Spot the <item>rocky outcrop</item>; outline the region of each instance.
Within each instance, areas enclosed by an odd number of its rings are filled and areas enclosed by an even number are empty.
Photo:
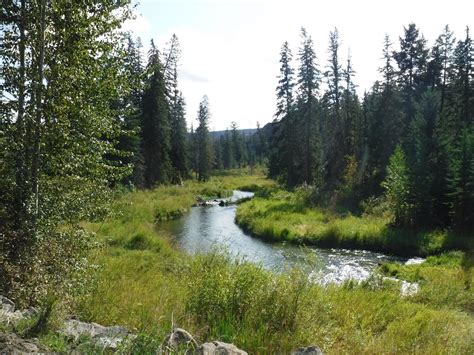
[[[196,354],[201,355],[247,355],[247,352],[244,351],[237,348],[235,345],[217,341],[212,342],[208,342],[201,345],[197,348]]]
[[[166,337],[160,348],[160,353],[170,354],[180,352],[187,354],[206,355],[246,355],[248,353],[238,348],[234,345],[218,341],[209,342],[199,345],[190,333],[183,329],[179,328],[174,328]]]
[[[24,319],[29,318],[38,314],[38,311],[34,308],[29,308],[25,310],[16,310],[15,305],[11,300],[6,297],[0,295],[0,322],[7,325],[15,325],[19,322]]]
[[[291,352],[292,355],[323,355],[322,351],[316,346],[308,346],[310,347],[305,347],[299,348]]]
[[[28,339],[23,339],[18,336],[14,334],[0,333],[0,354],[16,354],[45,353],[49,351],[47,349],[36,342],[36,340]]]
[[[191,353],[199,346],[191,334],[185,330],[180,328],[174,328],[166,337],[160,348],[161,351],[166,352],[174,352],[180,350],[186,350],[186,353]]]
[[[125,341],[133,340],[136,337],[125,328],[120,326],[111,326],[107,327],[94,323],[88,323],[73,319],[65,320],[63,327],[58,331],[76,342],[81,336],[89,337],[94,345],[103,349],[115,350]],[[0,354],[35,353],[46,351],[34,341],[27,339],[23,339],[14,334],[2,334],[0,341]],[[38,314],[37,310],[33,308],[22,310],[16,310],[14,302],[5,297],[0,295],[0,323],[6,325],[14,325],[25,319],[30,318]]]
[[[75,342],[79,341],[81,337],[85,337],[98,347],[108,352],[120,351],[120,346],[133,341],[137,337],[122,326],[105,326],[95,323],[82,322],[76,319],[70,319],[65,321],[59,332]],[[165,338],[163,342],[156,351],[160,354],[173,354],[177,353],[205,355],[247,355],[247,352],[231,344],[218,341],[207,342],[200,345],[188,331],[175,327]],[[48,349],[38,343],[36,339],[24,339],[15,334],[0,332],[0,355],[7,354],[15,354],[48,353]],[[38,311],[32,308],[25,310],[16,310],[13,302],[0,294],[0,324],[15,324],[19,321],[37,315]],[[322,355],[321,350],[315,346],[294,350],[293,355]]]
[[[63,327],[60,332],[77,341],[82,336],[89,337],[95,345],[104,349],[109,349],[113,350],[118,348],[121,343],[127,340],[132,340],[136,337],[125,328],[120,326],[112,326],[106,327],[96,323],[88,323],[77,320],[71,319],[65,322]]]

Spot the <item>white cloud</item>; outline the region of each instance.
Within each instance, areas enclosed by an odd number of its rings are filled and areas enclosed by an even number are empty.
[[[448,6],[441,0],[361,1],[342,0],[336,1],[279,1],[261,0],[252,2],[248,0],[212,1],[196,1],[190,3],[199,3],[200,14],[188,12],[190,2],[178,2],[176,13],[163,14],[170,23],[177,22],[159,30],[151,28],[150,23],[161,24],[150,10],[134,25],[138,35],[144,37],[144,43],[148,43],[145,32],[152,34],[161,49],[175,32],[181,42],[182,54],[180,73],[180,85],[186,99],[188,124],[195,120],[198,104],[205,93],[209,98],[213,115],[211,129],[225,129],[233,121],[237,121],[241,128],[255,127],[258,120],[262,125],[272,120],[275,109],[275,90],[279,68],[279,53],[281,45],[285,40],[289,41],[295,60],[300,40],[299,33],[301,26],[305,27],[313,38],[320,68],[325,69],[329,31],[337,27],[342,40],[342,46],[340,50],[341,62],[345,64],[349,45],[352,55],[353,65],[357,73],[355,80],[361,93],[370,87],[378,77],[377,69],[381,64],[382,43],[385,33],[389,34],[397,49],[399,36],[403,34],[403,27],[412,21],[417,24],[431,45],[447,23],[460,39],[466,25],[472,25],[472,14],[474,10],[474,1],[452,0]],[[168,9],[169,1],[158,1],[155,5],[157,12]]]
[[[122,30],[127,31],[131,31],[137,36],[144,38],[149,37],[152,29],[151,24],[148,19],[138,12],[134,11],[132,19],[125,21],[122,27]]]

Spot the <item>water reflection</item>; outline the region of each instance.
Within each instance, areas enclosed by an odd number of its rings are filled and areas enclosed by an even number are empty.
[[[297,266],[303,269],[313,279],[323,284],[332,283],[340,283],[350,279],[363,280],[369,277],[371,272],[380,262],[400,259],[373,252],[361,250],[329,249],[307,248],[282,243],[270,244],[245,234],[234,222],[236,205],[222,207],[218,206],[204,207],[194,207],[189,214],[178,220],[171,222],[166,226],[174,236],[174,241],[178,247],[190,254],[205,253],[219,247],[226,248],[231,255],[241,257],[252,262],[260,263],[266,268],[276,271],[281,271],[287,268]],[[253,196],[252,192],[234,191],[232,201]]]

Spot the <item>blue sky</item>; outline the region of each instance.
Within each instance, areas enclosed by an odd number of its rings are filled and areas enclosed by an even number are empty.
[[[378,77],[377,69],[381,64],[382,41],[385,33],[389,34],[396,50],[398,46],[398,38],[403,32],[403,26],[415,21],[430,46],[447,23],[459,38],[463,37],[464,26],[469,25],[474,32],[474,1],[464,0],[406,0],[390,1],[362,0],[356,1],[346,0],[330,1],[290,0],[142,0],[136,7],[137,18],[124,26],[141,38],[146,47],[152,37],[161,49],[175,32],[181,42],[182,56],[179,71],[181,89],[186,99],[188,125],[194,124],[199,101],[205,93],[209,98],[212,116],[210,129],[224,129],[229,126],[231,121],[236,121],[242,129],[255,127],[258,120],[262,125],[272,120],[275,109],[275,90],[279,68],[278,60],[281,44],[287,39],[295,55],[299,44],[299,29],[304,25],[313,38],[320,68],[325,69],[329,31],[337,27],[342,40],[340,61],[345,62],[350,47],[359,93],[369,88]]]

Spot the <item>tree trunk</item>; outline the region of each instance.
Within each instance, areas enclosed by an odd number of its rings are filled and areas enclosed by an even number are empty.
[[[38,35],[37,50],[38,50],[37,71],[37,78],[35,94],[35,108],[34,137],[33,157],[32,164],[32,184],[34,195],[34,228],[36,228],[36,223],[39,213],[39,180],[40,158],[41,122],[42,124],[43,109],[42,111],[44,71],[43,73],[45,50],[45,41],[46,13],[47,0],[41,0],[40,17],[40,27]]]

